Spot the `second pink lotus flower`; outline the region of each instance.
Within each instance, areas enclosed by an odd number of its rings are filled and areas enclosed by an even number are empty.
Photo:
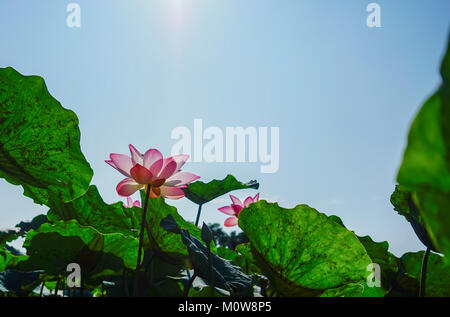
[[[119,195],[127,197],[144,187],[150,186],[151,190],[150,197],[155,198],[160,196],[171,199],[178,199],[184,197],[183,188],[187,187],[187,184],[201,177],[191,173],[180,170],[190,156],[182,154],[167,158],[163,158],[161,152],[155,149],[151,149],[142,154],[131,144],[129,146],[131,157],[127,155],[112,153],[109,160],[105,162],[110,165],[127,177],[119,183],[116,188]]]
[[[133,202],[133,199],[131,197],[127,197],[127,204],[123,203],[123,205],[125,208],[140,207],[141,207],[141,205],[139,201],[137,200]]]
[[[232,216],[226,219],[224,224],[226,227],[230,227],[234,226],[238,224],[238,217],[241,210],[247,207],[252,203],[257,202],[259,199],[259,193],[254,197],[247,197],[244,202],[245,203],[240,202],[242,201],[236,197],[232,195],[230,195],[230,197],[233,203],[229,206],[225,206],[218,209],[220,211],[226,214]]]

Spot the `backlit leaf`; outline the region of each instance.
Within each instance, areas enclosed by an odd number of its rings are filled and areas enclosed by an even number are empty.
[[[80,131],[78,127],[78,118],[73,112],[62,107],[60,103],[50,95],[43,79],[37,76],[23,76],[12,68],[0,68],[0,176],[15,185],[22,185],[25,195],[31,198],[38,204],[47,204],[50,198],[65,202],[69,201],[80,196],[86,191],[92,177],[93,171],[80,150]]]

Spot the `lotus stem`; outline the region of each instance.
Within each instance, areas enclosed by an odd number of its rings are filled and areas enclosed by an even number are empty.
[[[190,279],[189,278],[188,284],[185,289],[184,292],[184,297],[188,297],[188,294],[191,287],[193,283],[193,282],[197,276],[197,274],[195,271],[194,273]]]
[[[207,246],[208,250],[208,263],[209,267],[210,291],[210,296],[213,297],[214,297],[214,277],[213,272],[212,257],[212,253],[210,248],[210,244],[209,242]]]
[[[196,219],[195,226],[199,226],[198,225],[200,218],[202,206],[202,204],[199,204],[198,212],[197,215]]]
[[[141,224],[140,229],[139,242],[138,255],[136,267],[136,271],[135,288],[134,293],[136,297],[139,294],[138,289],[138,282],[139,274],[141,263],[142,252],[144,233],[146,225],[146,218],[148,203],[150,195],[151,187],[150,185],[147,185],[147,188],[144,202],[143,207]]]
[[[58,278],[56,282],[55,291],[54,295],[57,296],[57,294],[59,290],[60,278]]]
[[[426,283],[426,277],[428,261],[429,255],[431,250],[428,246],[424,254],[421,269],[421,275],[420,284],[419,297],[425,297]]]
[[[84,279],[82,275],[80,277],[80,297],[83,297]]]
[[[41,285],[39,296],[40,297],[42,297],[43,293],[43,290],[45,286],[45,281],[43,281]]]

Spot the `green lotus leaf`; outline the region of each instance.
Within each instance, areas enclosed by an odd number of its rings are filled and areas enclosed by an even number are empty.
[[[38,204],[47,204],[51,200],[56,200],[68,202],[84,194],[92,178],[93,171],[80,150],[80,131],[78,125],[78,118],[73,112],[62,107],[60,103],[50,95],[43,79],[37,76],[23,76],[12,68],[0,68],[0,176],[15,185],[22,185],[25,195],[31,198]]]
[[[398,260],[393,254],[388,251],[389,246],[388,241],[376,242],[369,236],[358,237],[358,238],[365,248],[367,253],[373,262],[379,265],[381,270],[381,284],[383,289],[387,292],[392,289],[395,282],[395,279],[399,271],[397,261]]]
[[[408,142],[397,178],[398,182],[408,191],[416,195],[415,202],[430,237],[436,249],[445,254],[450,255],[450,211],[449,207],[450,203],[450,126],[447,122],[450,122],[450,45],[443,60],[441,68],[442,84],[438,91],[428,99],[418,113],[411,126],[408,137]]]
[[[371,259],[372,263],[376,263],[380,265],[381,270],[383,277],[383,287],[387,290],[392,286],[389,283],[393,276],[391,275],[398,273],[398,265],[397,263],[399,259],[394,255],[388,251],[389,249],[389,244],[387,241],[377,242],[373,240],[370,236],[359,236],[355,234],[356,236],[364,247],[367,253]],[[338,216],[332,215],[327,218],[337,223],[346,228],[342,220]]]
[[[405,272],[401,265],[401,260],[388,251],[389,247],[388,241],[376,242],[369,236],[357,236],[358,238],[365,248],[373,263],[380,265],[381,273],[381,282],[382,288],[378,290],[384,292],[385,296],[395,297],[416,296],[419,288],[419,283],[416,278]],[[396,206],[400,206],[402,210],[405,210],[405,202],[403,198],[402,199],[404,192],[396,190],[392,200]],[[345,227],[345,225],[339,217],[333,215],[328,218]],[[338,295],[342,290],[336,290]],[[350,289],[357,286],[350,286]],[[400,209],[398,213],[402,213]],[[373,288],[369,289],[370,292]]]
[[[201,181],[197,181],[189,184],[184,190],[186,198],[199,205],[204,204],[220,196],[232,191],[242,189],[250,189],[248,188],[258,189],[260,184],[255,181],[251,181],[247,183],[243,183],[238,181],[235,177],[231,175],[227,175],[223,180],[213,180],[207,183]]]
[[[280,208],[277,203],[269,203],[264,200],[250,205],[239,214],[239,225],[249,238],[251,247],[252,253],[259,267],[270,280],[277,293],[283,296],[318,296],[325,295],[332,289],[341,289],[353,284],[360,285],[345,293],[346,296],[367,296],[365,281],[369,275],[368,266],[372,261],[364,247],[353,233],[332,220],[325,215],[306,205],[299,205],[292,209]],[[376,291],[376,296],[382,296],[380,292]]]
[[[125,235],[138,236],[137,232],[140,227],[141,216],[141,208],[136,207],[130,208],[125,208],[121,202],[113,204],[106,204],[100,195],[96,186],[92,184],[86,193],[82,196],[68,203],[55,203],[49,211],[47,216],[50,221],[56,221],[61,220],[66,221],[71,220],[75,220],[82,226],[91,226],[100,232],[105,234],[112,233],[120,233]]]
[[[429,253],[428,264],[426,278],[425,296],[430,297],[450,297],[450,267],[443,257],[434,253]],[[424,255],[424,251],[414,253],[410,252],[405,254],[401,257],[401,262],[404,270],[409,274],[417,279],[420,279],[421,273],[422,260]]]
[[[138,248],[138,240],[132,237],[123,235],[119,233],[107,234],[103,234],[91,227],[87,227],[81,226],[76,220],[72,220],[65,222],[58,222],[54,224],[47,223],[40,226],[38,230],[32,230],[27,234],[24,246],[27,250],[28,260],[19,264],[17,268],[23,271],[43,270],[50,275],[57,276],[66,272],[67,265],[71,263],[76,263],[80,265],[82,274],[86,276],[96,276],[119,273],[125,268],[134,269],[136,265]]]

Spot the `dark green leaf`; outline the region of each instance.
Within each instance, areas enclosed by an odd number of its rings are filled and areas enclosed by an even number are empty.
[[[209,286],[205,286],[205,287],[198,289],[192,287],[189,291],[188,296],[189,297],[211,297],[211,287]],[[229,293],[223,290],[218,290],[216,287],[213,292],[213,297],[228,297]]]
[[[20,228],[19,235],[23,236],[24,235],[29,231],[33,229],[33,230],[37,230],[41,225],[48,222],[47,216],[42,214],[35,217],[29,222],[23,222],[23,221],[16,225],[16,228]]]
[[[15,230],[9,229],[8,230],[4,230],[0,231],[0,249],[2,249],[6,244],[7,243],[17,239],[18,235],[18,234]]]
[[[213,237],[212,233],[210,229],[206,224],[207,223],[203,223],[201,234],[201,237],[204,242],[208,245],[213,241]]]
[[[34,288],[39,285],[39,277],[42,271],[25,272],[20,272],[12,270],[7,270],[0,273],[0,293],[2,292],[12,294],[16,296],[30,296]]]
[[[251,181],[247,183],[242,183],[238,181],[235,177],[231,175],[227,175],[223,180],[213,180],[208,183],[205,183],[201,181],[197,181],[190,184],[184,190],[186,197],[190,200],[197,204],[203,204],[208,202],[218,197],[231,191],[242,189],[250,189],[248,188],[258,189],[260,184],[255,181]]]
[[[208,249],[200,240],[189,234],[187,230],[181,229],[180,232],[183,243],[184,243],[189,251],[189,256],[195,271],[198,275],[210,284],[213,283],[215,287],[230,291],[235,296],[252,296],[253,293],[252,288],[253,279],[249,276],[243,273],[238,266],[234,265],[231,261],[222,258],[213,253],[210,253]],[[175,220],[169,215],[162,224],[164,226],[168,226],[168,228],[173,228]],[[211,278],[209,263],[209,255],[212,255],[212,272],[213,276]]]

